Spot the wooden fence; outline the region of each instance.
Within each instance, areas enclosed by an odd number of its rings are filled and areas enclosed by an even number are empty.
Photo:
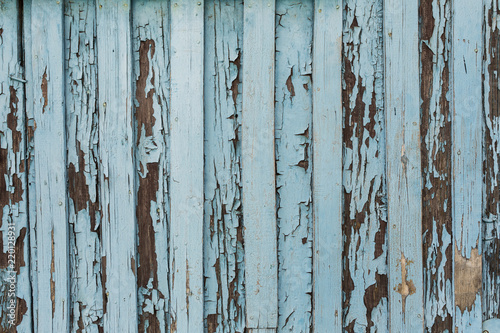
[[[499,0],[248,0],[162,1],[0,0],[0,280],[0,330],[24,332],[319,332],[480,332],[482,321],[500,316],[500,207]]]

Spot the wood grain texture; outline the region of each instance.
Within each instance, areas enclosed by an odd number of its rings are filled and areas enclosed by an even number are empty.
[[[382,0],[358,1],[346,1],[344,9],[343,46],[343,72],[344,140],[343,182],[344,190],[344,224],[343,228],[344,242],[343,260],[344,264],[343,279],[344,304],[343,309],[343,327],[346,332],[375,331],[388,332],[387,216],[387,196],[385,166],[385,128],[383,67]]]
[[[29,244],[29,259],[31,290],[31,331],[38,332],[37,326],[33,324],[38,322],[38,302],[36,298],[38,297],[38,271],[36,227],[36,192],[35,164],[34,137],[35,124],[34,117],[34,94],[32,56],[31,9],[32,1],[23,1],[22,6],[22,45],[24,53],[24,70],[26,83],[25,86],[25,100],[26,152],[26,164],[27,194],[28,206],[27,210],[28,216],[28,226],[27,237]]]
[[[389,282],[390,330],[397,332],[418,332],[423,330],[423,287],[422,244],[421,240],[422,230],[422,191],[420,121],[420,100],[417,93],[419,89],[419,52],[418,43],[419,31],[417,2],[407,2],[400,0],[384,0],[385,78],[385,100],[387,135],[386,148],[389,238]]]
[[[243,69],[242,154],[243,203],[245,254],[246,315],[247,329],[276,329],[278,317],[277,288],[277,253],[275,160],[274,141],[274,106],[275,12],[275,0],[261,1],[252,0],[245,3],[244,12]]]
[[[482,320],[481,298],[482,280],[482,246],[481,231],[482,209],[482,98],[483,23],[483,4],[479,2],[470,2],[459,0],[453,2],[453,68],[452,72],[453,102],[452,124],[453,154],[452,158],[453,164],[453,207],[454,267],[455,321],[455,330],[461,332],[477,332],[481,330]]]
[[[97,28],[98,70],[98,109],[99,123],[98,128],[99,142],[98,175],[101,218],[101,279],[103,294],[103,328],[105,332],[112,331],[137,332],[138,328],[137,324],[136,251],[136,195],[134,185],[135,168],[134,163],[134,139],[132,101],[132,69],[130,11],[130,1],[119,1],[103,0],[97,2],[96,24]]]
[[[0,54],[0,119],[4,120],[0,124],[0,278],[2,282],[0,288],[0,331],[28,331],[32,330],[31,313],[31,291],[29,257],[28,222],[28,214],[26,160],[25,88],[23,82],[18,80],[24,78],[24,71],[22,67],[23,55],[21,47],[22,27],[20,20],[22,9],[19,3],[12,1],[4,4],[0,9],[0,27],[1,33]]]
[[[137,241],[138,326],[140,332],[168,332],[169,277],[168,254],[168,228],[169,206],[168,188],[169,166],[168,160],[169,118],[168,107],[170,95],[169,39],[170,29],[168,22],[169,5],[161,1],[134,1],[132,9],[133,20],[132,24],[135,95],[135,147],[137,204],[136,210],[138,234]]]
[[[500,186],[499,182],[500,162],[500,149],[498,145],[500,138],[499,82],[498,75],[500,68],[500,58],[498,53],[500,49],[500,34],[497,22],[499,13],[498,0],[485,1],[484,14],[484,36],[485,40],[483,70],[484,75],[483,84],[483,96],[485,116],[484,120],[483,165],[483,211],[482,228],[483,258],[482,263],[483,267],[482,274],[482,306],[483,320],[500,317],[500,227],[499,223],[500,203]]]
[[[204,107],[205,111],[204,182],[205,189],[204,214],[204,270],[205,296],[204,305],[205,327],[208,332],[244,332],[245,324],[245,303],[242,200],[241,167],[241,121],[242,101],[241,86],[242,74],[240,69],[243,34],[243,3],[239,1],[227,0],[205,2]]]
[[[342,162],[343,158],[342,125],[343,114],[342,109],[342,2],[338,0],[332,1],[316,0],[314,4],[313,66],[312,70],[313,92],[313,127],[312,131],[313,149],[313,187],[312,191],[313,205],[313,327],[315,332],[332,331],[340,332],[342,328],[342,201]]]
[[[34,110],[34,154],[36,210],[37,281],[37,320],[34,324],[38,331],[69,331],[69,264],[66,186],[66,153],[64,101],[64,54],[63,43],[64,37],[63,6],[60,2],[35,0],[32,4],[32,12],[37,14],[31,16],[32,60],[32,82]]]
[[[96,6],[85,1],[75,1],[66,3],[65,12],[65,82],[70,84],[65,84],[67,168],[68,180],[68,208],[70,259],[70,290],[71,294],[70,311],[70,329],[74,331],[97,332],[102,329],[103,305],[101,278],[99,272],[101,265],[100,239],[101,215],[99,208],[98,167],[98,125],[97,82],[96,15]]]
[[[203,328],[203,204],[204,197],[203,186],[204,157],[203,152],[204,135],[203,126],[203,88],[204,8],[203,1],[196,2],[185,0],[171,1],[171,90],[170,131],[171,135],[170,146],[170,159],[171,163],[170,188],[171,223],[170,228],[170,278],[171,290],[170,313],[170,332],[201,332]]]
[[[276,2],[276,54],[275,99],[276,178],[277,196],[278,248],[278,332],[310,332],[312,321],[312,198],[311,188],[312,182],[312,83],[311,79],[312,67],[313,1],[298,2],[286,0]]]
[[[420,47],[421,84],[420,89],[421,101],[421,131],[422,173],[423,179],[422,190],[423,256],[425,332],[452,331],[453,304],[452,273],[453,264],[452,231],[452,152],[450,95],[451,45],[451,1],[443,1],[425,0],[420,3],[421,34]]]

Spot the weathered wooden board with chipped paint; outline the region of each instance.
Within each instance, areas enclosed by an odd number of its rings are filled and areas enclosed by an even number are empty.
[[[498,0],[469,1],[335,0],[211,0],[199,1],[177,0],[7,0],[0,3],[0,283],[0,331],[35,332],[403,332],[478,332],[483,320],[500,317],[500,175],[499,50]]]

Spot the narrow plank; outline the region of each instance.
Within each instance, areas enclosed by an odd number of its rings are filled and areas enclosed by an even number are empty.
[[[34,333],[38,332],[37,325],[33,325],[38,322],[38,303],[34,296],[38,294],[38,256],[36,232],[36,188],[35,169],[34,132],[35,128],[34,113],[34,81],[34,74],[32,64],[32,48],[31,9],[32,1],[23,1],[22,6],[22,45],[24,53],[24,58],[25,86],[25,110],[26,114],[25,118],[26,134],[26,167],[28,208],[27,206],[28,220],[29,254],[29,264],[31,288],[31,307],[32,325],[31,329]]]
[[[342,332],[342,214],[343,210],[342,203],[342,92],[342,1],[338,0],[330,1],[316,0],[314,5],[313,66],[312,80],[313,84],[313,235],[313,327],[316,332],[331,331]]]
[[[25,82],[18,81],[23,79],[21,40],[23,28],[20,21],[20,14],[22,10],[18,2],[12,1],[3,4],[0,10],[0,31],[1,29],[0,60],[0,116],[3,120],[0,124],[0,280],[2,281],[0,293],[0,331],[32,331],[31,308],[31,291],[29,263],[28,219],[26,162],[25,155],[26,134],[25,111]]]
[[[204,297],[204,307],[205,327],[208,332],[244,332],[245,324],[245,308],[243,234],[241,179],[241,117],[242,105],[240,64],[243,35],[243,3],[232,0],[205,1],[205,34],[204,77],[205,139],[204,154],[205,158],[204,173],[204,278],[205,284]]]
[[[204,137],[203,125],[203,102],[204,6],[203,1],[178,0],[171,3],[171,62],[170,159],[171,163],[170,190],[171,223],[170,228],[170,285],[171,289],[170,314],[170,332],[202,332],[204,327],[203,314],[203,202],[204,199],[203,186],[204,157],[203,152]]]
[[[95,3],[81,0],[67,2],[65,9],[65,55],[66,61],[65,78],[66,125],[67,137],[68,209],[70,256],[71,297],[70,310],[72,320],[70,324],[71,331],[81,330],[95,333],[102,328],[103,304],[101,278],[99,272],[101,266],[100,239],[100,227],[101,215],[99,210],[98,189],[98,129],[97,92],[97,52],[94,38],[96,34],[96,12]]]
[[[485,36],[483,72],[485,76],[483,83],[483,97],[485,113],[483,171],[483,218],[482,237],[483,241],[482,306],[483,320],[500,317],[500,216],[500,186],[499,181],[500,159],[500,148],[498,144],[500,140],[500,133],[499,82],[498,73],[500,69],[500,60],[499,56],[500,44],[498,23],[499,9],[497,0],[485,1],[484,17],[485,27],[484,37]]]
[[[261,1],[251,0],[245,3],[244,12],[244,26],[243,55],[244,73],[243,77],[242,146],[243,211],[244,220],[246,307],[247,314],[246,321],[247,328],[259,332],[263,329],[276,330],[278,315],[277,290],[277,260],[276,197],[274,142],[274,102],[275,4],[275,0]]]
[[[345,332],[377,331],[388,332],[387,220],[386,206],[387,202],[385,163],[385,137],[383,45],[383,0],[347,0],[345,4],[343,31],[343,72],[344,140],[343,182],[344,194],[344,224],[343,229],[344,241],[343,260],[344,264],[343,279],[344,302],[343,307],[343,328]]]
[[[452,147],[450,107],[451,33],[451,1],[425,0],[420,3],[421,36],[420,45],[420,58],[421,74],[420,78],[421,114],[422,174],[423,178],[422,189],[422,216],[424,305],[425,332],[447,331],[452,332],[453,304],[452,272],[453,266],[452,227]]]
[[[138,330],[137,321],[136,271],[136,198],[134,186],[134,139],[132,105],[132,65],[130,21],[130,1],[98,0],[96,17],[98,60],[98,107],[99,122],[98,126],[99,148],[99,193],[101,213],[101,280],[103,292],[103,328],[105,332],[112,331],[134,332]]]
[[[169,5],[161,1],[133,1],[133,42],[135,93],[135,125],[137,206],[136,211],[138,230],[137,257],[138,319],[139,332],[168,332],[168,327],[169,274],[168,261],[168,179],[167,146],[169,131],[168,125],[169,77],[169,27],[168,23]]]
[[[63,4],[59,1],[51,1],[33,0],[31,8],[33,14],[31,18],[32,58],[32,82],[34,110],[34,156],[36,204],[36,215],[37,277],[37,290],[36,299],[39,319],[34,324],[37,330],[43,332],[51,331],[64,332],[69,330],[69,260],[66,188],[66,155],[64,81],[64,37]]]
[[[276,50],[275,105],[276,170],[278,239],[278,332],[310,332],[312,320],[312,194],[312,147],[311,143],[312,127],[312,65],[313,1],[298,2],[291,0],[283,0],[276,3]]]
[[[481,298],[482,284],[482,248],[481,231],[482,209],[482,104],[483,3],[458,0],[453,2],[453,68],[452,72],[453,102],[452,126],[453,152],[453,210],[454,266],[455,322],[455,331],[464,332],[481,332],[482,320]]]
[[[396,332],[417,332],[423,330],[423,291],[422,238],[422,190],[420,122],[419,73],[419,40],[418,3],[399,0],[384,0],[385,87],[385,100],[387,135],[387,178],[389,238],[389,282],[390,330]]]

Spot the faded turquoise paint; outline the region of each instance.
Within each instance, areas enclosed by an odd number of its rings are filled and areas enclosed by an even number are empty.
[[[313,2],[298,3],[292,0],[278,1],[276,11],[276,31],[275,120],[277,209],[278,241],[278,332],[309,332],[312,320],[312,270],[304,270],[304,266],[312,268],[312,239],[310,231],[312,227],[312,147],[311,143],[312,129],[312,66]]]
[[[350,332],[379,331],[406,332],[479,332],[482,320],[498,317],[498,176],[498,54],[497,0],[481,2],[422,0],[420,4],[398,0],[292,1],[236,1],[232,0],[180,1],[99,1],[10,0],[0,4],[0,202],[2,206],[0,268],[0,332],[8,329],[8,222],[16,223],[17,332]],[[481,252],[483,235],[485,256]]]

